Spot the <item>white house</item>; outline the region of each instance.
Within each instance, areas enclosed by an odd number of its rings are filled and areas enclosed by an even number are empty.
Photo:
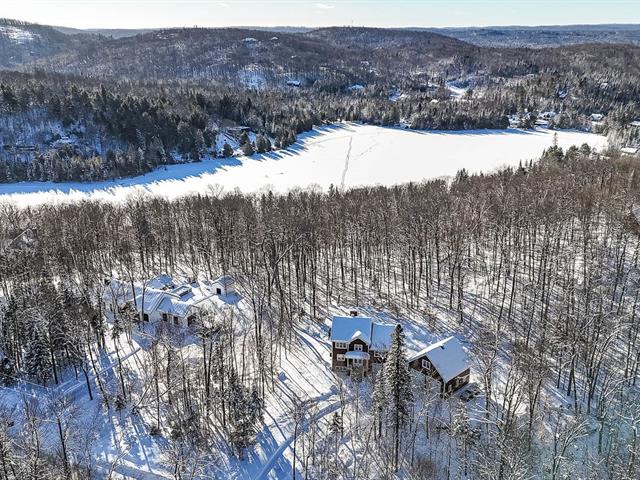
[[[235,283],[235,279],[231,276],[227,275],[223,275],[212,282],[211,286],[213,291],[214,291],[215,295],[221,295],[225,296],[234,295],[236,292]]]
[[[202,308],[214,306],[213,299],[221,295],[227,295],[235,291],[233,287],[233,279],[228,276],[221,277],[214,282],[178,282],[168,275],[161,275],[143,284],[129,282],[117,279],[111,279],[106,282],[102,300],[106,311],[113,312],[118,312],[127,304],[133,305],[143,322],[163,322],[183,327],[193,324]]]

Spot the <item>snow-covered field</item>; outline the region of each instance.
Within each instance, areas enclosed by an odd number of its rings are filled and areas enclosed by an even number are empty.
[[[296,188],[318,187],[325,190],[331,185],[342,188],[366,185],[388,185],[453,175],[464,167],[470,172],[488,172],[503,166],[517,166],[520,161],[538,158],[544,149],[552,145],[555,132],[543,129],[528,131],[513,129],[503,130],[453,131],[416,131],[348,123],[321,127],[300,136],[300,140],[287,149],[247,158],[209,159],[199,163],[174,165],[140,176],[121,180],[87,183],[68,183],[34,182],[0,185],[0,200],[16,202],[21,205],[40,204],[55,201],[70,201],[86,199],[117,201],[139,193],[148,193],[168,198],[174,198],[196,192],[240,190],[244,192],[271,190],[283,192]],[[606,137],[577,131],[557,131],[557,144],[564,148],[585,143],[600,150],[607,145]]]

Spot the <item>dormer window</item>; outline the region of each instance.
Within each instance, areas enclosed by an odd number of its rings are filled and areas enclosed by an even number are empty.
[[[422,359],[422,368],[429,370],[433,369],[432,368],[432,365],[430,361],[426,359]]]
[[[363,346],[360,344],[355,344],[354,347],[354,351],[361,351],[363,350]]]

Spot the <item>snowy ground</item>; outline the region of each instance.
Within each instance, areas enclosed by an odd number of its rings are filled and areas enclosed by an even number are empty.
[[[70,201],[90,198],[111,201],[121,200],[132,194],[146,193],[173,198],[196,192],[241,190],[247,193],[269,189],[285,193],[289,189],[316,186],[326,190],[331,184],[337,187],[350,187],[381,184],[388,185],[452,175],[464,167],[471,172],[487,172],[506,165],[517,166],[520,161],[538,158],[543,150],[553,144],[554,132],[543,129],[528,131],[513,129],[503,130],[453,131],[417,131],[361,125],[350,123],[321,127],[300,136],[300,140],[287,149],[247,158],[209,159],[199,163],[174,165],[140,176],[121,180],[87,183],[68,183],[34,182],[0,185],[0,200],[14,201],[22,205],[40,204],[55,201]],[[600,149],[606,145],[606,138],[595,134],[573,131],[557,131],[558,145],[564,148],[585,143]]]

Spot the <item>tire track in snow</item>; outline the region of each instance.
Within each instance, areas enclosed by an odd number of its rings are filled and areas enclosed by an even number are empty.
[[[254,478],[254,480],[267,480],[272,470],[275,466],[277,462],[281,460],[283,454],[291,445],[293,441],[293,433],[291,433],[283,442],[279,447],[263,465],[262,469],[258,472]],[[315,415],[305,421],[301,430],[304,433],[312,422],[316,422],[339,409],[342,404],[342,401],[338,400],[323,408]]]
[[[345,163],[341,178],[340,189],[344,189],[345,180],[346,176],[349,166],[350,157],[351,153],[353,140],[353,136],[350,136],[349,140],[349,144],[346,156]]]

